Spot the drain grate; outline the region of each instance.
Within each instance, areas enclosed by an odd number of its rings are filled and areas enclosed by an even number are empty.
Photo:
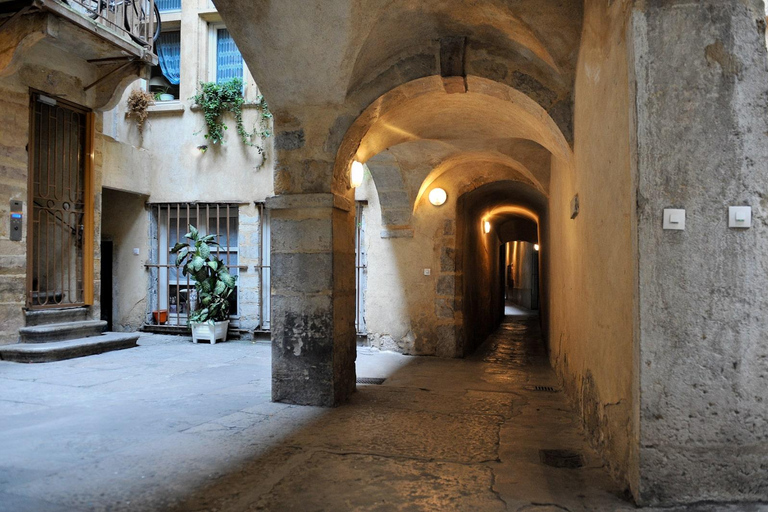
[[[540,452],[540,459],[543,464],[553,467],[558,468],[575,469],[583,467],[584,463],[582,455],[577,452],[569,450],[552,450],[542,449]]]
[[[554,387],[548,386],[535,386],[533,391],[552,392],[557,392],[557,391]]]
[[[384,383],[386,379],[384,378],[375,378],[359,377],[355,380],[357,384],[363,384],[380,385]]]

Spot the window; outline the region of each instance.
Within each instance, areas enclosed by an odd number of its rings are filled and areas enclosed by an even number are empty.
[[[214,81],[218,83],[225,82],[234,78],[242,78],[245,84],[245,67],[242,56],[231,35],[224,25],[220,24],[212,24],[209,30],[210,37],[209,76],[209,81]]]
[[[149,83],[149,92],[156,94],[156,100],[163,101],[177,99],[179,98],[179,93],[181,58],[181,35],[180,31],[163,31],[158,38],[155,46],[158,57],[158,66],[152,67],[151,76]]]
[[[162,13],[163,12],[168,12],[177,11],[181,10],[181,0],[155,0],[156,5],[158,6],[158,10]]]
[[[194,290],[194,279],[183,275],[181,267],[175,267],[175,257],[170,251],[177,242],[186,240],[184,236],[187,232],[190,224],[194,226],[204,235],[210,234],[217,235],[217,242],[221,245],[215,253],[226,263],[232,275],[239,275],[239,207],[235,204],[170,203],[172,204],[152,204],[152,220],[156,229],[150,261],[154,262],[146,266],[150,269],[150,299],[153,311],[167,311],[168,325],[186,325],[188,313],[196,309],[196,294]],[[235,320],[239,318],[238,287],[231,298],[231,319]]]

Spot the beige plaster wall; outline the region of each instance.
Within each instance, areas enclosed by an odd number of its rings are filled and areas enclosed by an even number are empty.
[[[144,265],[149,249],[149,214],[145,206],[146,196],[107,189],[103,189],[103,207],[102,238],[113,242],[113,325],[113,331],[134,331],[144,322],[147,308],[147,280]],[[134,247],[140,250],[138,255],[133,254]]]
[[[170,13],[166,27],[181,30],[182,46],[180,97],[177,101],[158,102],[152,106],[143,130],[139,131],[133,118],[128,118],[126,102],[131,90],[145,87],[144,81],[138,80],[128,87],[115,109],[104,113],[105,132],[108,136],[106,146],[105,184],[113,188],[139,193],[149,193],[149,202],[171,202],[194,201],[217,202],[230,201],[246,203],[261,201],[272,194],[273,165],[271,155],[272,138],[263,141],[264,153],[241,142],[231,115],[225,117],[227,128],[223,145],[212,145],[206,140],[203,113],[191,102],[200,81],[208,81],[208,25],[222,20],[206,0],[183,3],[182,13]],[[246,101],[253,102],[260,93],[251,75],[247,73],[245,92]],[[244,126],[250,130],[258,120],[259,110],[246,106],[244,110]],[[208,145],[208,150],[203,152],[197,148]]]
[[[626,38],[627,24],[627,2],[616,2],[610,6],[598,1],[587,1],[576,82],[574,166],[553,157],[550,205],[550,235],[542,246],[549,262],[549,296],[551,360],[563,382],[567,393],[579,407],[590,440],[600,449],[616,477],[637,492],[637,448],[638,438],[636,390],[635,310],[636,264],[633,169],[631,143],[633,139],[633,103]],[[578,192],[581,206],[580,214],[571,221],[570,201]]]
[[[368,176],[362,187],[356,189],[357,200],[367,199],[368,204],[364,211],[366,230],[365,244],[368,255],[367,287],[365,291],[366,323],[369,341],[373,347],[411,354],[450,356],[456,356],[455,326],[461,319],[461,310],[455,303],[454,291],[457,272],[455,265],[455,235],[456,193],[449,191],[447,203],[438,208],[425,205],[412,219],[413,237],[381,237],[386,228],[382,225],[379,198],[372,180]],[[430,275],[424,275],[424,269],[429,269]]]
[[[227,128],[223,145],[214,146],[206,140],[203,113],[191,101],[200,81],[208,81],[208,24],[220,22],[221,18],[207,0],[183,2],[182,12],[163,14],[165,27],[181,30],[182,48],[180,99],[173,101],[157,102],[152,106],[143,130],[139,131],[134,119],[127,116],[127,99],[132,89],[145,87],[145,82],[138,80],[128,87],[115,108],[103,114],[104,132],[103,142],[105,187],[143,195],[146,203],[209,202],[239,203],[239,264],[248,266],[248,270],[240,271],[239,288],[240,320],[236,323],[240,328],[253,329],[260,325],[261,283],[254,267],[260,263],[261,245],[259,208],[255,205],[273,194],[273,138],[252,142],[262,145],[263,150],[242,143],[231,115],[225,117]],[[143,264],[147,262],[148,252],[142,252],[142,266],[132,266],[130,272],[122,272],[116,278],[123,282],[118,286],[131,297],[147,293],[148,279]],[[244,110],[245,128],[251,130],[258,120],[260,111],[247,104]],[[248,72],[245,90],[246,101],[254,102],[260,92]],[[145,317],[127,313],[121,316],[126,328],[138,329]],[[134,309],[134,303],[129,300],[118,307]],[[208,145],[205,153],[197,148]],[[146,303],[142,314],[147,315]]]

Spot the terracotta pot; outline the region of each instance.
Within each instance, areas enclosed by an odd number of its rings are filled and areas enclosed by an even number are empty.
[[[157,310],[152,312],[153,319],[156,324],[160,325],[164,325],[167,321],[167,317],[168,313],[167,310]]]

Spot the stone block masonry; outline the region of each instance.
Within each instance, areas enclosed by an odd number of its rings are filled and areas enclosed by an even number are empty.
[[[275,401],[309,405],[332,406],[342,402],[355,390],[354,269],[353,210],[334,207],[333,194],[311,194],[307,195],[288,195],[269,198],[266,205],[271,211],[272,279],[272,396]]]
[[[18,329],[24,325],[24,319],[22,309],[25,303],[26,281],[26,236],[28,215],[27,204],[27,171],[28,161],[25,146],[27,142],[29,129],[29,95],[24,92],[3,87],[0,82],[0,109],[3,128],[0,132],[0,197],[5,198],[0,205],[0,344],[8,344],[18,342]],[[21,200],[24,204],[24,222],[21,242],[10,241],[9,225],[10,221],[9,199]]]

